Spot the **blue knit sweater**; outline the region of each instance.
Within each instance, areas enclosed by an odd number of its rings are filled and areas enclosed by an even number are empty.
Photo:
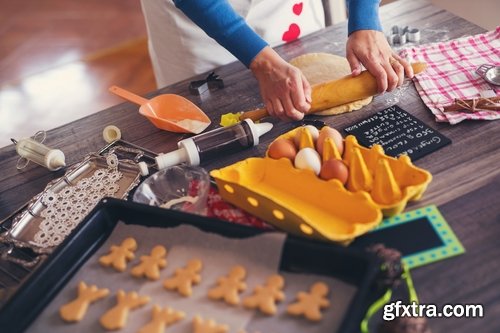
[[[237,14],[226,0],[173,0],[177,8],[179,9],[210,36],[248,67],[256,55],[268,44],[248,26],[243,18]],[[346,0],[349,14],[348,29],[349,34],[358,30],[382,30],[378,15],[379,0]]]

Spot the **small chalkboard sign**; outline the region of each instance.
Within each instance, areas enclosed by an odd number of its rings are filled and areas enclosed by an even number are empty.
[[[398,106],[394,105],[379,112],[357,123],[345,128],[344,131],[355,136],[360,144],[366,147],[370,147],[375,144],[379,144],[383,147],[386,154],[393,157],[397,157],[402,154],[407,154],[414,161],[446,145],[452,143],[450,139],[433,129]]]
[[[350,245],[359,248],[367,248],[375,244],[383,244],[387,247],[396,249],[401,252],[403,261],[409,268],[413,268],[449,258],[464,253],[465,249],[447,222],[441,214],[435,204],[425,207],[397,215],[383,220],[381,224],[374,230],[358,238]]]

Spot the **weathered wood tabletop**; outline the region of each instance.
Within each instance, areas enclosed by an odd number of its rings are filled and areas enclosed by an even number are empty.
[[[407,208],[412,209],[431,204],[437,205],[439,209],[465,247],[466,254],[416,269],[412,273],[420,302],[440,305],[478,303],[484,306],[486,318],[442,318],[429,320],[433,332],[500,332],[500,174],[499,121],[466,121],[454,126],[444,123],[436,123],[432,114],[423,104],[414,88],[410,87],[398,105],[452,140],[451,144],[415,162],[416,165],[431,172],[434,178],[421,201],[408,204]],[[137,105],[126,102],[47,132],[46,145],[62,149],[69,164],[79,162],[87,153],[97,151],[105,145],[102,135],[103,127],[113,124],[120,128],[125,140],[156,152],[167,152],[176,148],[176,142],[188,136],[159,131],[145,118],[139,115]],[[190,95],[187,80],[151,93],[148,97],[163,93],[175,93],[185,96],[204,110],[213,121],[210,129],[218,126],[221,114],[252,109],[261,106],[257,83],[248,70],[238,62],[217,69],[216,73],[224,79],[225,88],[200,96]],[[484,32],[481,28],[431,4],[425,0],[401,0],[381,7],[381,16],[386,32],[394,25],[409,26],[421,29],[422,43],[441,41]],[[42,190],[50,180],[60,177],[62,172],[50,172],[33,164],[23,171],[16,170],[17,156],[14,145],[0,148],[0,219],[4,218]],[[295,42],[276,48],[286,60],[310,52],[324,52],[345,55],[346,23],[333,26]],[[259,146],[203,164],[208,169],[222,167],[251,156],[263,156],[266,146],[278,135],[292,128],[293,124],[274,121],[275,125],[272,131],[264,136]],[[334,127],[341,129],[384,108],[384,96],[378,96],[372,104],[358,111],[342,115],[319,118]],[[196,79],[206,77],[200,74]]]

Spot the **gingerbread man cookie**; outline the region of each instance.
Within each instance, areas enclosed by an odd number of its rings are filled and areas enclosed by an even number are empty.
[[[321,282],[317,282],[310,287],[310,293],[300,291],[302,292],[297,293],[297,302],[290,304],[287,308],[287,313],[297,316],[303,315],[306,318],[311,321],[318,321],[322,319],[321,309],[327,308],[331,303],[325,298],[329,291],[328,287],[325,283]]]
[[[130,310],[137,308],[144,305],[150,301],[150,298],[146,296],[140,296],[135,292],[126,293],[122,290],[117,291],[117,305],[110,309],[100,317],[100,322],[103,327],[108,330],[116,330],[125,327]]]
[[[253,295],[246,297],[243,301],[243,305],[247,308],[253,309],[257,308],[263,313],[267,315],[274,315],[277,311],[276,302],[285,300],[285,294],[281,290],[284,286],[284,278],[278,274],[274,274],[269,277],[266,282],[265,286],[257,286],[254,290]]]
[[[241,281],[246,277],[246,271],[244,267],[240,266],[234,266],[227,277],[220,277],[218,280],[218,285],[215,287],[209,290],[208,295],[209,298],[216,300],[222,299],[227,303],[231,305],[236,305],[240,303],[239,293],[245,290],[247,286],[245,282]]]
[[[186,297],[192,295],[192,285],[201,282],[201,277],[199,273],[202,268],[202,264],[201,260],[197,259],[191,259],[185,268],[180,268],[176,269],[174,276],[165,280],[164,281],[163,285],[166,289],[171,290],[176,290],[182,295]]]
[[[151,251],[150,255],[145,255],[140,257],[141,263],[137,265],[131,269],[131,275],[139,278],[144,276],[151,280],[158,280],[160,276],[160,269],[166,267],[167,263],[165,257],[167,252],[164,246],[159,245],[154,247]]]
[[[152,320],[147,324],[140,329],[138,333],[163,333],[166,327],[171,325],[185,317],[185,313],[180,311],[176,311],[169,307],[162,309],[159,305],[154,305],[152,312]]]
[[[111,266],[120,272],[125,271],[127,262],[135,258],[134,252],[137,248],[137,244],[134,238],[129,237],[122,241],[121,246],[112,245],[110,249],[110,253],[99,258],[99,263],[104,266]]]
[[[205,320],[203,319],[199,316],[195,316],[193,319],[193,333],[226,333],[230,330],[228,326],[223,324],[219,324],[213,320],[211,319]]]
[[[89,288],[85,282],[81,281],[78,286],[78,295],[76,299],[66,304],[61,307],[59,312],[62,319],[68,322],[76,322],[81,320],[85,315],[90,304],[108,295],[109,294],[109,290],[105,288],[103,289],[99,289],[94,285],[92,285]]]

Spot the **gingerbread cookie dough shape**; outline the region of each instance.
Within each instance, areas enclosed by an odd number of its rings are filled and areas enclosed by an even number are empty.
[[[108,330],[116,330],[121,329],[125,327],[130,310],[137,308],[146,304],[151,300],[148,296],[141,296],[134,292],[125,293],[122,289],[117,292],[117,304],[101,316],[100,322],[103,327]]]
[[[308,80],[311,86],[329,81],[338,79],[351,74],[350,66],[346,58],[328,53],[308,53],[289,60],[290,64],[301,69],[304,75]],[[368,98],[335,107],[322,111],[313,113],[316,115],[334,115],[358,110],[372,101],[373,97]]]
[[[164,333],[166,327],[171,325],[184,318],[186,313],[178,311],[168,307],[166,308],[162,308],[158,305],[154,305],[152,312],[152,320],[147,324],[140,329],[138,333]]]
[[[167,263],[165,257],[167,253],[166,248],[160,245],[156,245],[151,251],[150,255],[145,255],[140,257],[141,263],[135,266],[131,270],[131,275],[139,278],[144,276],[151,280],[158,280],[160,276],[160,269],[166,267]]]
[[[198,315],[193,318],[193,333],[226,333],[229,331],[229,327],[227,325],[223,324],[218,324],[218,323],[211,319],[205,320]]]
[[[61,307],[59,312],[62,319],[68,322],[77,322],[83,319],[87,311],[89,305],[94,302],[102,298],[107,296],[109,294],[109,290],[105,288],[99,290],[96,285],[87,286],[86,282],[81,281],[78,286],[78,295],[76,299],[66,304]]]
[[[217,282],[218,284],[217,286],[209,290],[208,295],[209,298],[215,300],[224,300],[227,304],[234,305],[238,305],[240,301],[239,293],[243,292],[247,286],[245,282],[243,281],[246,276],[246,271],[244,267],[237,265],[232,268],[228,275],[229,276],[220,277]]]
[[[135,239],[131,237],[127,237],[129,238],[124,239],[119,246],[112,245],[110,249],[110,253],[99,258],[99,263],[104,266],[110,266],[120,272],[125,271],[127,262],[135,258],[134,252],[137,248],[137,243]]]
[[[243,306],[250,309],[259,309],[263,313],[267,315],[274,315],[277,311],[276,302],[282,301],[285,299],[285,295],[282,290],[284,286],[285,282],[284,278],[278,274],[269,276],[264,286],[260,285],[255,288],[253,294],[247,297],[243,301]]]
[[[322,319],[321,309],[329,307],[330,303],[326,296],[328,295],[329,289],[325,283],[321,282],[315,282],[310,288],[309,293],[301,291],[302,292],[297,293],[297,302],[290,304],[287,308],[287,313],[296,316],[303,316],[307,319],[311,321],[318,321]]]
[[[198,259],[191,259],[185,267],[176,269],[173,277],[164,280],[163,286],[169,290],[176,290],[182,295],[186,297],[191,296],[192,292],[192,285],[197,284],[201,282],[201,277],[199,273],[202,268],[202,261]]]

